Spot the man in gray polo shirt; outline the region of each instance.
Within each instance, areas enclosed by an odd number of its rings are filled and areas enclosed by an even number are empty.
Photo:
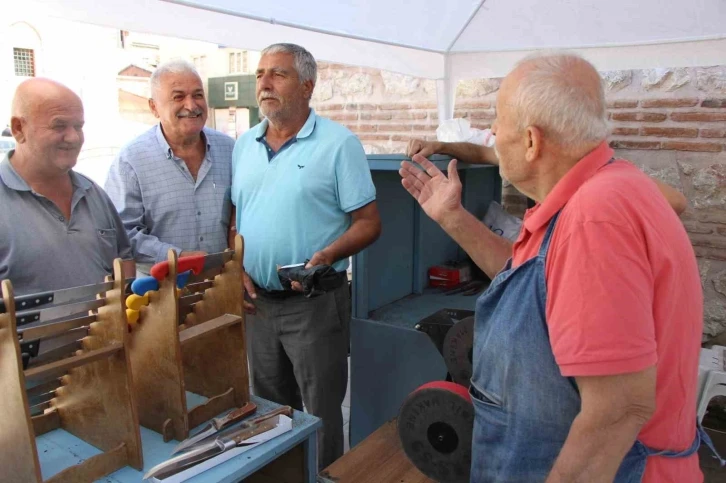
[[[139,272],[146,273],[154,263],[166,260],[169,248],[185,255],[220,252],[226,248],[231,208],[230,192],[231,178],[231,158],[234,140],[222,133],[205,127],[207,108],[202,81],[193,65],[183,60],[173,60],[159,66],[150,78],[152,97],[149,101],[150,108],[160,123],[141,135],[123,148],[111,166],[105,187],[120,215],[130,239]]]
[[[84,114],[81,99],[64,85],[47,79],[35,78],[24,82],[18,87],[12,105],[11,129],[18,146],[0,160],[0,248],[0,279],[10,279],[16,294],[25,294],[102,282],[104,277],[111,272],[114,258],[131,259],[130,244],[119,217],[107,195],[89,179],[73,171],[84,140],[83,134]],[[133,260],[123,266],[126,273],[133,274]]]

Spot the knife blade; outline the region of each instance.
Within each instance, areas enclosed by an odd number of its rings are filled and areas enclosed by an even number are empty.
[[[219,455],[239,445],[242,446],[245,440],[273,429],[277,426],[279,416],[273,418],[252,427],[246,427],[224,438],[218,438],[213,441],[199,446],[187,452],[183,453],[164,462],[151,469],[144,475],[144,479],[157,478],[163,478],[177,473],[185,469]]]
[[[52,399],[56,397],[55,390],[27,399],[29,400],[29,406],[33,406],[41,404],[47,402],[51,401]]]
[[[39,310],[32,310],[21,311],[16,313],[16,319],[18,327],[35,322],[44,322],[61,318],[100,308],[106,303],[106,299],[98,299],[89,301],[51,307]]]
[[[23,295],[14,297],[15,303],[16,311],[28,310],[37,307],[53,304],[58,305],[108,291],[114,288],[115,281],[113,281],[99,283],[53,291],[49,291],[32,294]],[[132,282],[134,278],[129,278],[124,281],[125,285]]]
[[[61,378],[55,378],[50,380],[27,389],[26,390],[27,395],[29,399],[33,398],[45,393],[54,391],[59,388],[62,384]]]
[[[198,275],[205,270],[214,267],[222,266],[233,257],[234,251],[229,250],[212,254],[182,257],[177,260],[177,272],[179,273],[191,270],[194,275]],[[150,269],[150,275],[154,277],[157,281],[161,281],[168,275],[169,265],[169,261],[164,261],[156,264]]]
[[[45,354],[40,352],[41,339],[36,338],[26,340],[22,339],[19,341],[23,365],[23,369],[26,369],[31,359],[36,358],[40,355]],[[78,327],[66,331],[50,334],[41,340],[46,341],[55,338],[76,334],[74,335],[80,339],[88,335],[88,327]],[[48,324],[52,326],[56,324]]]
[[[57,389],[63,384],[60,377],[56,377],[48,381],[42,382],[35,386],[27,388],[25,391],[28,396],[28,399],[38,396],[47,392],[55,391]]]
[[[16,329],[18,335],[24,340],[31,340],[43,338],[48,338],[56,336],[78,328],[87,327],[98,319],[96,315],[82,316],[82,317],[57,321],[52,321],[48,323],[38,323],[28,324]]]
[[[35,405],[29,407],[30,411],[31,417],[41,415],[43,414],[46,408],[50,407],[50,401],[48,401]]]
[[[196,293],[180,297],[178,301],[179,307],[187,307],[191,306],[196,303],[203,300],[204,296],[204,293]]]
[[[205,281],[197,282],[185,285],[186,292],[190,294],[203,292],[210,288],[214,286],[214,280],[207,280]]]
[[[175,447],[171,454],[173,455],[182,451],[187,448],[191,447],[216,434],[221,430],[228,427],[254,413],[257,407],[254,403],[248,402],[247,404],[230,412],[222,417],[212,419],[203,429],[193,436],[188,438]]]
[[[75,351],[83,349],[83,345],[81,340],[78,340],[61,346],[47,351],[40,354],[36,357],[29,359],[30,366],[36,366],[44,364],[73,355]]]

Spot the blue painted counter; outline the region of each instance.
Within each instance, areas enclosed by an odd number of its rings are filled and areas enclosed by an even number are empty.
[[[295,411],[293,417],[293,426],[292,430],[239,455],[189,480],[190,483],[229,483],[236,482],[251,475],[297,445],[304,445],[306,482],[315,483],[317,471],[317,458],[316,431],[323,425],[320,419],[306,413]],[[43,479],[45,480],[66,468],[100,453],[98,449],[61,429],[57,429],[36,438]],[[129,467],[122,468],[98,481],[113,483],[136,483],[142,481],[143,474],[150,469],[168,458],[178,442],[173,440],[165,443],[160,434],[141,426],[141,433],[144,463],[144,470],[141,472]],[[251,395],[251,401],[257,405],[257,412],[252,418],[281,406]],[[187,402],[191,408],[205,399],[187,392]],[[193,434],[202,427],[191,430]]]

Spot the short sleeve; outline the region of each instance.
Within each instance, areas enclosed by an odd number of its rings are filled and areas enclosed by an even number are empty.
[[[583,376],[614,375],[640,371],[654,365],[657,361],[653,307],[654,285],[645,242],[631,226],[607,221],[585,221],[568,231],[569,235],[556,246],[550,247],[547,270],[547,322],[553,353],[563,375],[568,377]]]
[[[357,210],[375,200],[376,193],[365,152],[359,140],[354,136],[348,136],[337,151],[337,157],[335,166],[336,186],[339,206],[341,210],[347,213]]]

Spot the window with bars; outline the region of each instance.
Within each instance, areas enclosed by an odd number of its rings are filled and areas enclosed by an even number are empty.
[[[34,52],[32,49],[14,48],[13,52],[15,75],[25,77],[35,77],[35,65]]]

